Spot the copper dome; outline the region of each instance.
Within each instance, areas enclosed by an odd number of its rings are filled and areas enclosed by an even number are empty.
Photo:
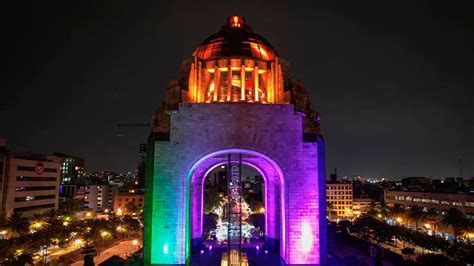
[[[203,60],[216,59],[226,57],[240,58],[243,57],[266,61],[271,61],[278,55],[274,49],[268,41],[259,35],[253,32],[249,26],[245,24],[243,17],[239,16],[230,16],[226,25],[222,26],[219,32],[211,35],[203,42],[199,46],[194,52],[193,55],[198,57]]]

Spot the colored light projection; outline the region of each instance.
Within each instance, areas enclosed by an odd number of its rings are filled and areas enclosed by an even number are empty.
[[[226,219],[227,215],[224,207],[227,203],[227,197],[223,197],[217,206],[214,207],[211,211],[212,213],[217,214],[217,224],[215,229],[211,230],[211,234],[215,235],[218,242],[225,242],[228,238],[228,222]],[[251,239],[253,234],[256,230],[255,226],[247,222],[248,216],[254,213],[250,208],[247,202],[243,200],[242,205],[242,239]]]
[[[155,181],[153,195],[154,199],[150,199],[155,205],[151,214],[147,211],[145,219],[145,241],[149,241],[150,264],[184,264],[189,257],[191,241],[202,236],[203,192],[203,184],[204,174],[224,163],[225,159],[215,158],[221,153],[237,152],[249,154],[253,157],[244,157],[243,163],[256,168],[263,175],[265,182],[265,210],[266,234],[268,238],[279,239],[280,247],[280,255],[287,264],[310,264],[319,263],[319,232],[318,209],[314,199],[300,202],[298,208],[288,208],[285,202],[285,195],[292,197],[302,194],[314,195],[314,193],[308,193],[310,189],[317,191],[317,187],[311,188],[293,186],[289,184],[285,186],[282,172],[275,163],[263,155],[252,151],[236,149],[221,151],[204,157],[193,166],[187,186],[181,186],[171,189],[165,183],[171,181],[167,178],[160,178],[161,173],[159,169],[154,169]],[[162,198],[158,195],[168,195]],[[148,250],[145,246],[145,255]],[[284,216],[287,219],[279,219]]]

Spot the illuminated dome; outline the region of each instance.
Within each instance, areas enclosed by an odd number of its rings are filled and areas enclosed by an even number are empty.
[[[253,58],[258,60],[269,61],[273,60],[278,55],[274,49],[268,41],[259,35],[253,32],[249,26],[245,24],[244,18],[240,16],[230,16],[227,21],[227,24],[221,27],[220,31],[210,36],[194,51],[193,56],[196,56],[202,60],[214,59],[226,57],[234,57],[232,58],[242,57]]]
[[[319,133],[319,117],[312,107],[309,93],[302,85],[302,83],[295,80],[287,62],[282,59],[267,40],[252,31],[241,16],[230,16],[218,32],[208,37],[194,52],[191,57],[184,61],[178,78],[171,82],[165,94],[165,100],[153,117],[153,131],[169,134],[170,126],[170,114],[178,111],[181,103],[194,104],[263,104],[267,105],[274,104],[293,104],[297,112],[304,113],[304,127],[306,133]]]

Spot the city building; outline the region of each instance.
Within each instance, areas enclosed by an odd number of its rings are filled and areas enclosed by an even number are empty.
[[[353,208],[352,206],[353,212],[353,216],[356,218],[361,216],[367,213],[370,209],[372,205],[373,201],[373,199],[369,198],[353,198]]]
[[[34,214],[40,214],[52,209],[56,210],[58,208],[60,169],[60,162],[49,159],[48,156],[36,154],[21,154],[7,151],[4,146],[1,153],[0,170],[1,177],[0,182],[0,217],[5,218],[9,217],[14,212],[20,212],[25,216],[30,216]]]
[[[92,210],[95,212],[108,212],[113,209],[114,205],[114,200],[115,194],[117,194],[119,190],[119,186],[115,185],[107,184],[90,184],[85,186],[84,199],[84,208],[87,210]]]
[[[433,208],[440,211],[444,211],[452,208],[456,208],[471,219],[474,219],[474,194],[466,193],[444,193],[436,192],[414,191],[388,190],[384,190],[384,200],[387,205],[394,205],[396,204],[404,206],[417,206],[428,209]]]
[[[231,16],[217,33],[212,34],[201,43],[183,64],[178,78],[170,83],[165,93],[164,101],[153,115],[150,135],[148,141],[147,165],[143,255],[145,265],[184,265],[195,254],[200,254],[203,242],[203,180],[209,171],[224,164],[228,167],[227,185],[229,189],[228,200],[231,207],[240,204],[242,185],[239,178],[243,164],[255,168],[264,177],[266,190],[264,194],[265,212],[265,241],[266,251],[289,265],[325,265],[327,261],[327,250],[325,181],[324,142],[320,132],[318,113],[313,109],[309,94],[302,84],[294,79],[288,63],[283,60],[268,41],[254,32],[241,16]],[[240,252],[242,241],[242,213],[233,213],[235,209],[227,211],[226,216],[231,217],[232,234],[227,234],[228,252]]]
[[[61,153],[53,153],[52,158],[54,157],[59,158],[53,160],[60,160],[61,164],[60,174],[61,176],[60,184],[75,184],[79,183],[81,179],[84,174],[84,159],[72,156],[67,154]]]
[[[67,200],[68,199],[74,199],[76,195],[76,187],[78,186],[74,185],[60,184],[59,187],[59,202],[63,202]]]
[[[134,189],[128,191],[116,193],[114,201],[114,206],[113,210],[116,215],[134,215],[133,213],[137,214],[136,211],[143,210],[145,202],[144,201],[144,190],[139,190]],[[135,210],[131,210],[127,207],[133,202]]]
[[[326,185],[326,198],[329,211],[328,217],[332,220],[343,219],[351,219],[354,217],[353,208],[353,188],[352,183],[344,183],[335,181],[337,182],[328,182]]]

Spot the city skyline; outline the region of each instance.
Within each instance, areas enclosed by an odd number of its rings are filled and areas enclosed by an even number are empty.
[[[227,15],[238,14],[245,16],[255,29],[270,41],[281,56],[287,59],[312,96],[313,105],[319,112],[327,149],[327,174],[337,166],[340,175],[384,176],[395,178],[410,176],[458,176],[458,157],[463,157],[463,177],[474,176],[473,110],[472,46],[472,26],[469,22],[467,8],[460,3],[431,4],[417,7],[406,4],[381,5],[376,2],[339,5],[323,1],[310,5],[288,6],[284,1],[268,8],[266,1],[244,6],[239,2],[199,4],[180,1],[172,4],[129,5],[122,3],[74,6],[70,3],[34,4],[27,8],[12,5],[10,15],[13,22],[7,31],[11,38],[7,45],[12,46],[6,60],[10,68],[3,87],[6,101],[1,103],[0,112],[4,119],[0,131],[11,148],[45,153],[62,152],[85,158],[86,171],[110,170],[123,171],[137,168],[139,144],[146,142],[149,128],[116,128],[119,123],[148,123],[168,84],[179,70],[180,64],[209,33],[218,31],[216,27]],[[182,5],[193,6],[183,10]]]

